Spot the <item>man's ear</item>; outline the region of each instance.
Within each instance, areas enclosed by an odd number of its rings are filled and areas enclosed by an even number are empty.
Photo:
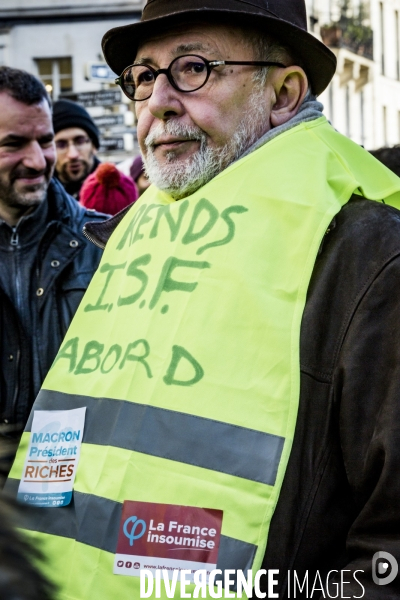
[[[276,69],[271,75],[270,82],[274,90],[275,97],[275,101],[271,108],[270,119],[272,128],[276,127],[285,123],[296,115],[308,90],[308,79],[303,69],[298,66],[290,66],[283,69]]]

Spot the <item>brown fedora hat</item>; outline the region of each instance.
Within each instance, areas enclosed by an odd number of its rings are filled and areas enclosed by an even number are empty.
[[[292,48],[296,56],[302,61],[310,81],[313,92],[318,95],[326,88],[333,76],[336,68],[336,57],[326,46],[307,31],[307,20],[304,0],[148,0],[143,12],[141,21],[109,30],[103,37],[102,47],[105,58],[112,70],[118,74],[134,61],[140,44],[161,32],[178,24],[202,22],[235,24],[256,27]]]

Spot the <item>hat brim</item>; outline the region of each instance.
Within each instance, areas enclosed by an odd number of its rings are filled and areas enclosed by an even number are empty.
[[[105,58],[108,64],[115,73],[120,74],[128,66],[134,62],[139,45],[176,25],[208,21],[213,24],[235,24],[255,27],[274,37],[279,41],[292,48],[294,53],[301,61],[305,69],[310,82],[313,93],[319,95],[328,85],[336,71],[336,58],[331,50],[310,33],[288,22],[261,12],[250,12],[208,8],[195,9],[178,11],[168,15],[114,28],[105,33],[102,42],[102,47]]]

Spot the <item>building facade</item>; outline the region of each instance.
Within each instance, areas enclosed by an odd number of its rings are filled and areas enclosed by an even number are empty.
[[[321,96],[327,117],[338,130],[369,149],[400,143],[400,0],[367,0],[367,4],[346,0],[307,0],[310,30],[330,46],[337,56],[338,64],[337,73],[328,89]],[[28,70],[41,78],[54,99],[66,94],[94,92],[109,88],[112,74],[106,70],[101,50],[101,40],[104,33],[112,27],[127,24],[139,18],[145,0],[126,0],[111,2],[107,0],[40,0],[2,0],[0,8],[0,63]],[[128,113],[120,125],[102,129],[113,159],[122,158],[134,148],[129,136],[134,135],[132,106],[122,97],[120,102],[111,106],[90,106],[89,111],[96,118],[106,117],[113,113]],[[114,137],[120,137],[119,149],[112,150]]]
[[[110,81],[117,76],[106,68],[101,49],[101,38],[108,29],[127,24],[139,19],[143,5],[143,0],[110,1],[106,0],[68,0],[68,3],[63,0],[1,0],[0,9],[0,63],[29,71],[41,79],[54,100],[72,93],[81,93],[99,92],[110,87]],[[100,124],[108,121],[102,117],[115,116],[115,113],[124,115],[124,119],[114,119],[120,125],[109,127],[100,125],[104,144],[101,153],[103,159],[121,160],[136,149],[134,136],[135,130],[133,126],[134,118],[129,102],[121,94],[121,100],[112,105],[103,105],[101,101],[88,103],[88,110],[95,119],[100,119]]]
[[[62,92],[71,91],[82,92],[100,90],[101,84],[88,80],[88,71],[90,63],[104,61],[101,51],[101,39],[105,32],[110,28],[127,24],[140,18],[143,0],[130,0],[111,2],[107,0],[68,0],[68,4],[63,0],[2,0],[0,7],[0,63],[27,70],[40,76],[48,84],[52,85],[55,98]]]
[[[325,113],[336,129],[368,149],[374,149],[384,146],[391,146],[400,143],[400,0],[371,0],[366,3],[351,2],[344,0],[308,0],[308,11],[310,27],[336,54],[338,62],[337,71],[330,86],[320,97],[325,107]]]

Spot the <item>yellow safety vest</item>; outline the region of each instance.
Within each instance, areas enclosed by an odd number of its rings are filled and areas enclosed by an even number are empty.
[[[101,264],[81,304],[35,404],[33,410],[59,410],[87,406],[86,421],[81,457],[75,483],[73,505],[59,509],[41,509],[30,535],[38,541],[48,560],[48,571],[60,587],[60,598],[71,600],[139,598],[139,578],[112,574],[123,501],[130,500],[223,510],[222,534],[218,558],[218,568],[259,570],[265,551],[270,523],[279,495],[295,432],[299,395],[299,342],[302,313],[317,252],[329,222],[354,193],[400,206],[400,180],[362,149],[333,130],[324,117],[289,130],[226,169],[192,196],[178,202],[152,186],[132,208],[109,239]],[[10,477],[19,480],[30,434],[28,424]]]

